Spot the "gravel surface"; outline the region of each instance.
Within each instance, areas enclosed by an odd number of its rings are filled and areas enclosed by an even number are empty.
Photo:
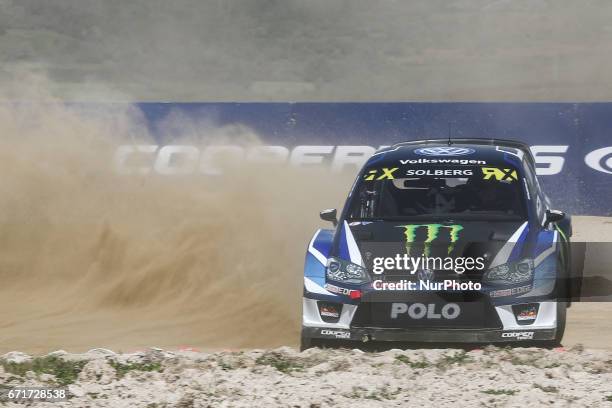
[[[277,406],[281,407],[372,406],[514,406],[518,407],[548,405],[557,406],[612,406],[612,352],[574,347],[570,349],[506,348],[490,347],[468,351],[457,349],[390,350],[378,353],[344,349],[337,350],[311,349],[301,353],[289,347],[267,350],[237,351],[210,353],[187,350],[173,352],[155,349],[128,354],[116,354],[109,350],[99,349],[80,354],[71,354],[61,351],[35,358],[16,352],[5,354],[0,361],[4,368],[1,372],[3,387],[67,385],[72,397],[66,402],[39,402],[29,406],[52,407],[138,407]],[[5,406],[19,406],[9,403]]]

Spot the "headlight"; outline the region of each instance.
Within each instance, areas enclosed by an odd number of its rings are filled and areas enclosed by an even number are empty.
[[[497,266],[488,270],[485,274],[483,280],[485,283],[494,284],[516,284],[528,281],[532,278],[534,269],[533,259],[524,259],[516,263],[508,263]]]
[[[337,258],[333,257],[328,259],[326,271],[327,279],[339,282],[358,284],[367,282],[369,281],[369,277],[365,268],[359,265]]]

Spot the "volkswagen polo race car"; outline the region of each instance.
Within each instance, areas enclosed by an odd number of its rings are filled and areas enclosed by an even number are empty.
[[[528,146],[520,142],[492,139],[456,139],[451,142],[444,140],[425,140],[400,143],[377,151],[360,171],[338,218],[335,209],[321,211],[321,219],[333,222],[334,229],[318,229],[309,244],[305,258],[301,349],[317,345],[332,345],[351,341],[380,341],[470,343],[536,342],[551,346],[560,344],[565,329],[566,311],[572,297],[569,240],[572,232],[570,216],[552,208],[536,177],[536,166]]]

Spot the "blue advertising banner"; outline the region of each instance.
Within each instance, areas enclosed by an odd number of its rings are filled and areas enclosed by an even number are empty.
[[[150,152],[159,155],[165,146],[173,143],[171,134],[162,124],[169,114],[179,114],[219,126],[241,124],[254,130],[275,155],[293,164],[326,164],[337,170],[347,165],[358,167],[376,148],[402,141],[427,138],[466,137],[512,139],[526,142],[530,145],[538,163],[538,176],[556,208],[573,214],[612,215],[612,103],[408,103],[138,103],[159,146]]]

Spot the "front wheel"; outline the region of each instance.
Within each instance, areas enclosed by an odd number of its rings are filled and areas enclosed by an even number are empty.
[[[318,348],[323,348],[330,349],[342,347],[343,343],[337,340],[328,340],[316,338],[312,338],[307,336],[302,331],[300,339],[300,351],[304,351],[304,350],[317,347]]]
[[[557,304],[557,328],[555,338],[551,340],[544,342],[544,347],[549,348],[553,348],[561,346],[562,341],[564,334],[566,325],[567,307],[567,302],[563,301],[559,301]]]
[[[304,351],[305,350],[313,347],[313,343],[312,338],[308,337],[305,336],[303,332],[302,333],[300,339],[300,351]]]

